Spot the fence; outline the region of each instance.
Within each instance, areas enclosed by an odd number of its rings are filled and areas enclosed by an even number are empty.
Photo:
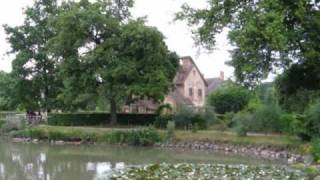
[[[30,114],[26,114],[14,112],[0,112],[0,120],[3,120],[7,122],[20,124],[37,125],[42,123],[46,123],[47,121],[47,116],[45,115],[40,115]]]

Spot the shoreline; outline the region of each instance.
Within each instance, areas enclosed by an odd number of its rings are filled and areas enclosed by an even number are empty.
[[[156,144],[147,147],[151,147],[163,149],[174,149],[178,150],[199,151],[218,152],[227,155],[235,155],[259,158],[267,160],[277,160],[284,161],[288,164],[302,164],[311,165],[312,161],[311,155],[301,154],[295,153],[284,147],[280,147],[269,145],[251,145],[253,144],[245,145],[238,145],[218,142],[204,141],[167,141],[169,142],[154,143]],[[47,139],[37,139],[14,137],[15,138],[9,137],[9,140],[15,143],[24,143],[41,144],[64,145],[95,145],[100,144],[99,142],[87,141],[66,141],[60,140],[50,141]],[[113,145],[126,146],[131,146],[126,144],[115,144]],[[108,143],[100,143],[103,144],[110,144]],[[141,145],[137,147],[142,147]]]

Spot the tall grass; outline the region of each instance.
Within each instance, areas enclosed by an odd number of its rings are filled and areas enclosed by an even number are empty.
[[[77,130],[71,129],[69,131],[54,129],[28,128],[30,129],[26,129],[18,131],[13,134],[14,137],[19,137],[37,139],[46,139],[50,141],[74,141],[97,142],[102,142],[112,144],[124,144],[136,146],[148,146],[161,141],[162,139],[161,135],[156,129],[152,128],[146,128],[126,130],[118,130],[108,131],[103,133],[95,132],[86,132],[81,130]]]

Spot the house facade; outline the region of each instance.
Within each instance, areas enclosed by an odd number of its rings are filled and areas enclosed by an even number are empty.
[[[206,81],[198,68],[191,57],[187,56],[181,58],[181,63],[176,76],[173,81],[173,88],[169,94],[166,97],[164,101],[165,104],[170,104],[174,108],[181,104],[197,107],[203,107],[206,102],[206,93],[208,85]]]
[[[170,104],[173,109],[176,109],[177,106],[182,105],[192,106],[198,108],[205,106],[206,102],[206,97],[208,93],[212,91],[220,85],[224,81],[223,73],[220,74],[220,77],[216,78],[205,79],[203,75],[198,68],[193,60],[190,56],[180,58],[180,66],[174,79],[173,80],[173,86],[171,90],[168,95],[164,98],[163,104]],[[157,110],[158,105],[153,102],[153,100],[145,98],[129,105],[123,108],[123,112],[132,113],[153,113]]]

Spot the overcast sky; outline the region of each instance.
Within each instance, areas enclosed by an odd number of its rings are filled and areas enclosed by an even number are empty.
[[[183,3],[187,3],[194,7],[206,7],[206,0],[136,0],[135,8],[133,10],[134,17],[147,16],[148,25],[155,26],[165,35],[167,44],[170,50],[175,51],[181,56],[189,56],[193,57],[200,70],[207,77],[214,77],[219,76],[220,71],[224,71],[226,77],[231,77],[233,73],[232,68],[225,65],[225,61],[231,60],[228,51],[232,49],[226,38],[226,31],[217,36],[216,50],[211,53],[199,53],[198,48],[194,46],[194,42],[188,26],[183,22],[172,22],[175,12],[179,11],[180,8]],[[23,23],[24,16],[22,10],[25,7],[32,4],[33,0],[2,0],[0,3],[0,24],[19,25]],[[11,71],[11,60],[15,57],[6,55],[6,52],[10,49],[10,45],[6,42],[6,36],[2,27],[1,26],[0,33],[0,69],[8,72]]]

